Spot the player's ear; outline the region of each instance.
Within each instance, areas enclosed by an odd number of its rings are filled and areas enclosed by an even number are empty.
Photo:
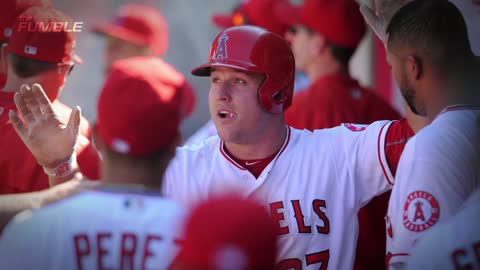
[[[4,71],[5,73],[7,72],[8,62],[8,45],[9,44],[5,43],[1,46],[0,51],[0,70]]]
[[[422,77],[423,73],[423,65],[422,61],[419,57],[412,55],[411,55],[407,57],[406,62],[406,71],[410,79],[414,80],[418,80]]]
[[[316,33],[312,33],[312,47],[311,47],[313,55],[322,54],[323,54],[325,50],[329,49],[329,47],[327,41],[323,36]]]
[[[101,152],[105,151],[105,144],[101,138],[98,133],[98,129],[94,126],[92,128],[92,133],[91,131],[92,137],[92,141],[93,145],[97,150],[99,153],[103,153]]]

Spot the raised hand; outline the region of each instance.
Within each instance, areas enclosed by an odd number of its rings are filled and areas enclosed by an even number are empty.
[[[74,152],[75,146],[79,131],[80,119],[80,108],[76,107],[71,113],[67,124],[61,122],[55,113],[49,100],[39,84],[33,84],[31,88],[26,85],[22,86],[19,92],[15,93],[14,100],[23,122],[14,110],[9,110],[9,117],[17,133],[22,140],[37,160],[40,165],[49,168],[54,168],[68,160]]]
[[[404,5],[413,0],[361,0],[360,3],[360,11],[364,17],[368,25],[373,29],[376,34],[382,41],[385,47],[387,46],[388,36],[386,32],[389,23],[392,18],[399,9]]]

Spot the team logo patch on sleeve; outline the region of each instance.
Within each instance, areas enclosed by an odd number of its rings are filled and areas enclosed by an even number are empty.
[[[408,230],[416,232],[421,232],[426,230],[432,226],[438,221],[440,212],[439,205],[437,201],[432,195],[427,192],[423,191],[415,191],[408,195],[404,208],[403,217],[403,221],[404,225]]]
[[[363,131],[369,126],[367,125],[363,125],[348,123],[343,123],[342,125],[349,129],[350,130],[355,132],[359,131]]]

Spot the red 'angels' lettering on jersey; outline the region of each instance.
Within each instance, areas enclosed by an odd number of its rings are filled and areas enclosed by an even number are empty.
[[[367,125],[361,125],[349,123],[343,123],[342,125],[349,129],[350,130],[355,132],[367,130],[365,129],[369,126]]]
[[[285,203],[281,201],[275,202],[269,204],[270,208],[271,216],[275,222],[279,226],[278,235],[284,235],[290,233],[293,228],[289,228],[288,226],[284,226],[281,224],[285,223],[285,207],[289,207],[290,204],[292,208],[297,227],[299,233],[312,233],[312,226],[315,225],[316,232],[322,234],[328,234],[330,231],[330,223],[328,218],[322,208],[326,209],[326,202],[323,200],[315,199],[312,203],[312,209],[315,214],[318,218],[318,221],[313,224],[306,224],[304,218],[305,217],[304,212],[300,204],[300,200],[292,200],[288,203],[284,204]],[[291,226],[293,224],[287,223]]]
[[[406,228],[411,231],[420,232],[426,230],[432,226],[438,221],[440,212],[439,205],[437,201],[432,195],[427,192],[423,191],[415,191],[408,195],[404,208],[403,217],[403,222]]]
[[[480,242],[476,242],[471,246],[472,250],[467,247],[465,247],[459,248],[453,251],[451,255],[452,262],[455,267],[455,269],[461,270],[462,269],[475,269],[475,264],[480,266]],[[476,262],[477,263],[473,262],[473,258],[475,258]]]
[[[154,247],[158,242],[162,241],[162,237],[158,235],[149,234],[142,236],[138,236],[137,234],[124,232],[125,233],[100,232],[93,235],[89,235],[85,233],[77,234],[73,237],[77,268],[79,270],[86,269],[83,264],[84,260],[93,258],[97,263],[97,269],[134,269],[135,261],[141,260],[141,269],[147,269],[148,261],[157,256],[154,251]],[[114,258],[119,258],[118,265],[106,265],[105,258],[112,256],[108,254],[115,253],[119,255]],[[115,245],[114,237],[120,238],[120,245]]]

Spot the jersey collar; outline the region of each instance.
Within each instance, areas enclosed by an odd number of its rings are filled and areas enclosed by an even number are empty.
[[[219,148],[221,153],[224,158],[236,167],[241,170],[247,170],[239,164],[225,152],[225,145],[223,140],[220,140]],[[278,153],[272,161],[271,163],[276,161],[276,160],[283,152],[289,143],[291,135],[291,131],[289,126],[285,126],[287,129],[287,135],[283,144]],[[268,165],[266,169],[269,167]]]

